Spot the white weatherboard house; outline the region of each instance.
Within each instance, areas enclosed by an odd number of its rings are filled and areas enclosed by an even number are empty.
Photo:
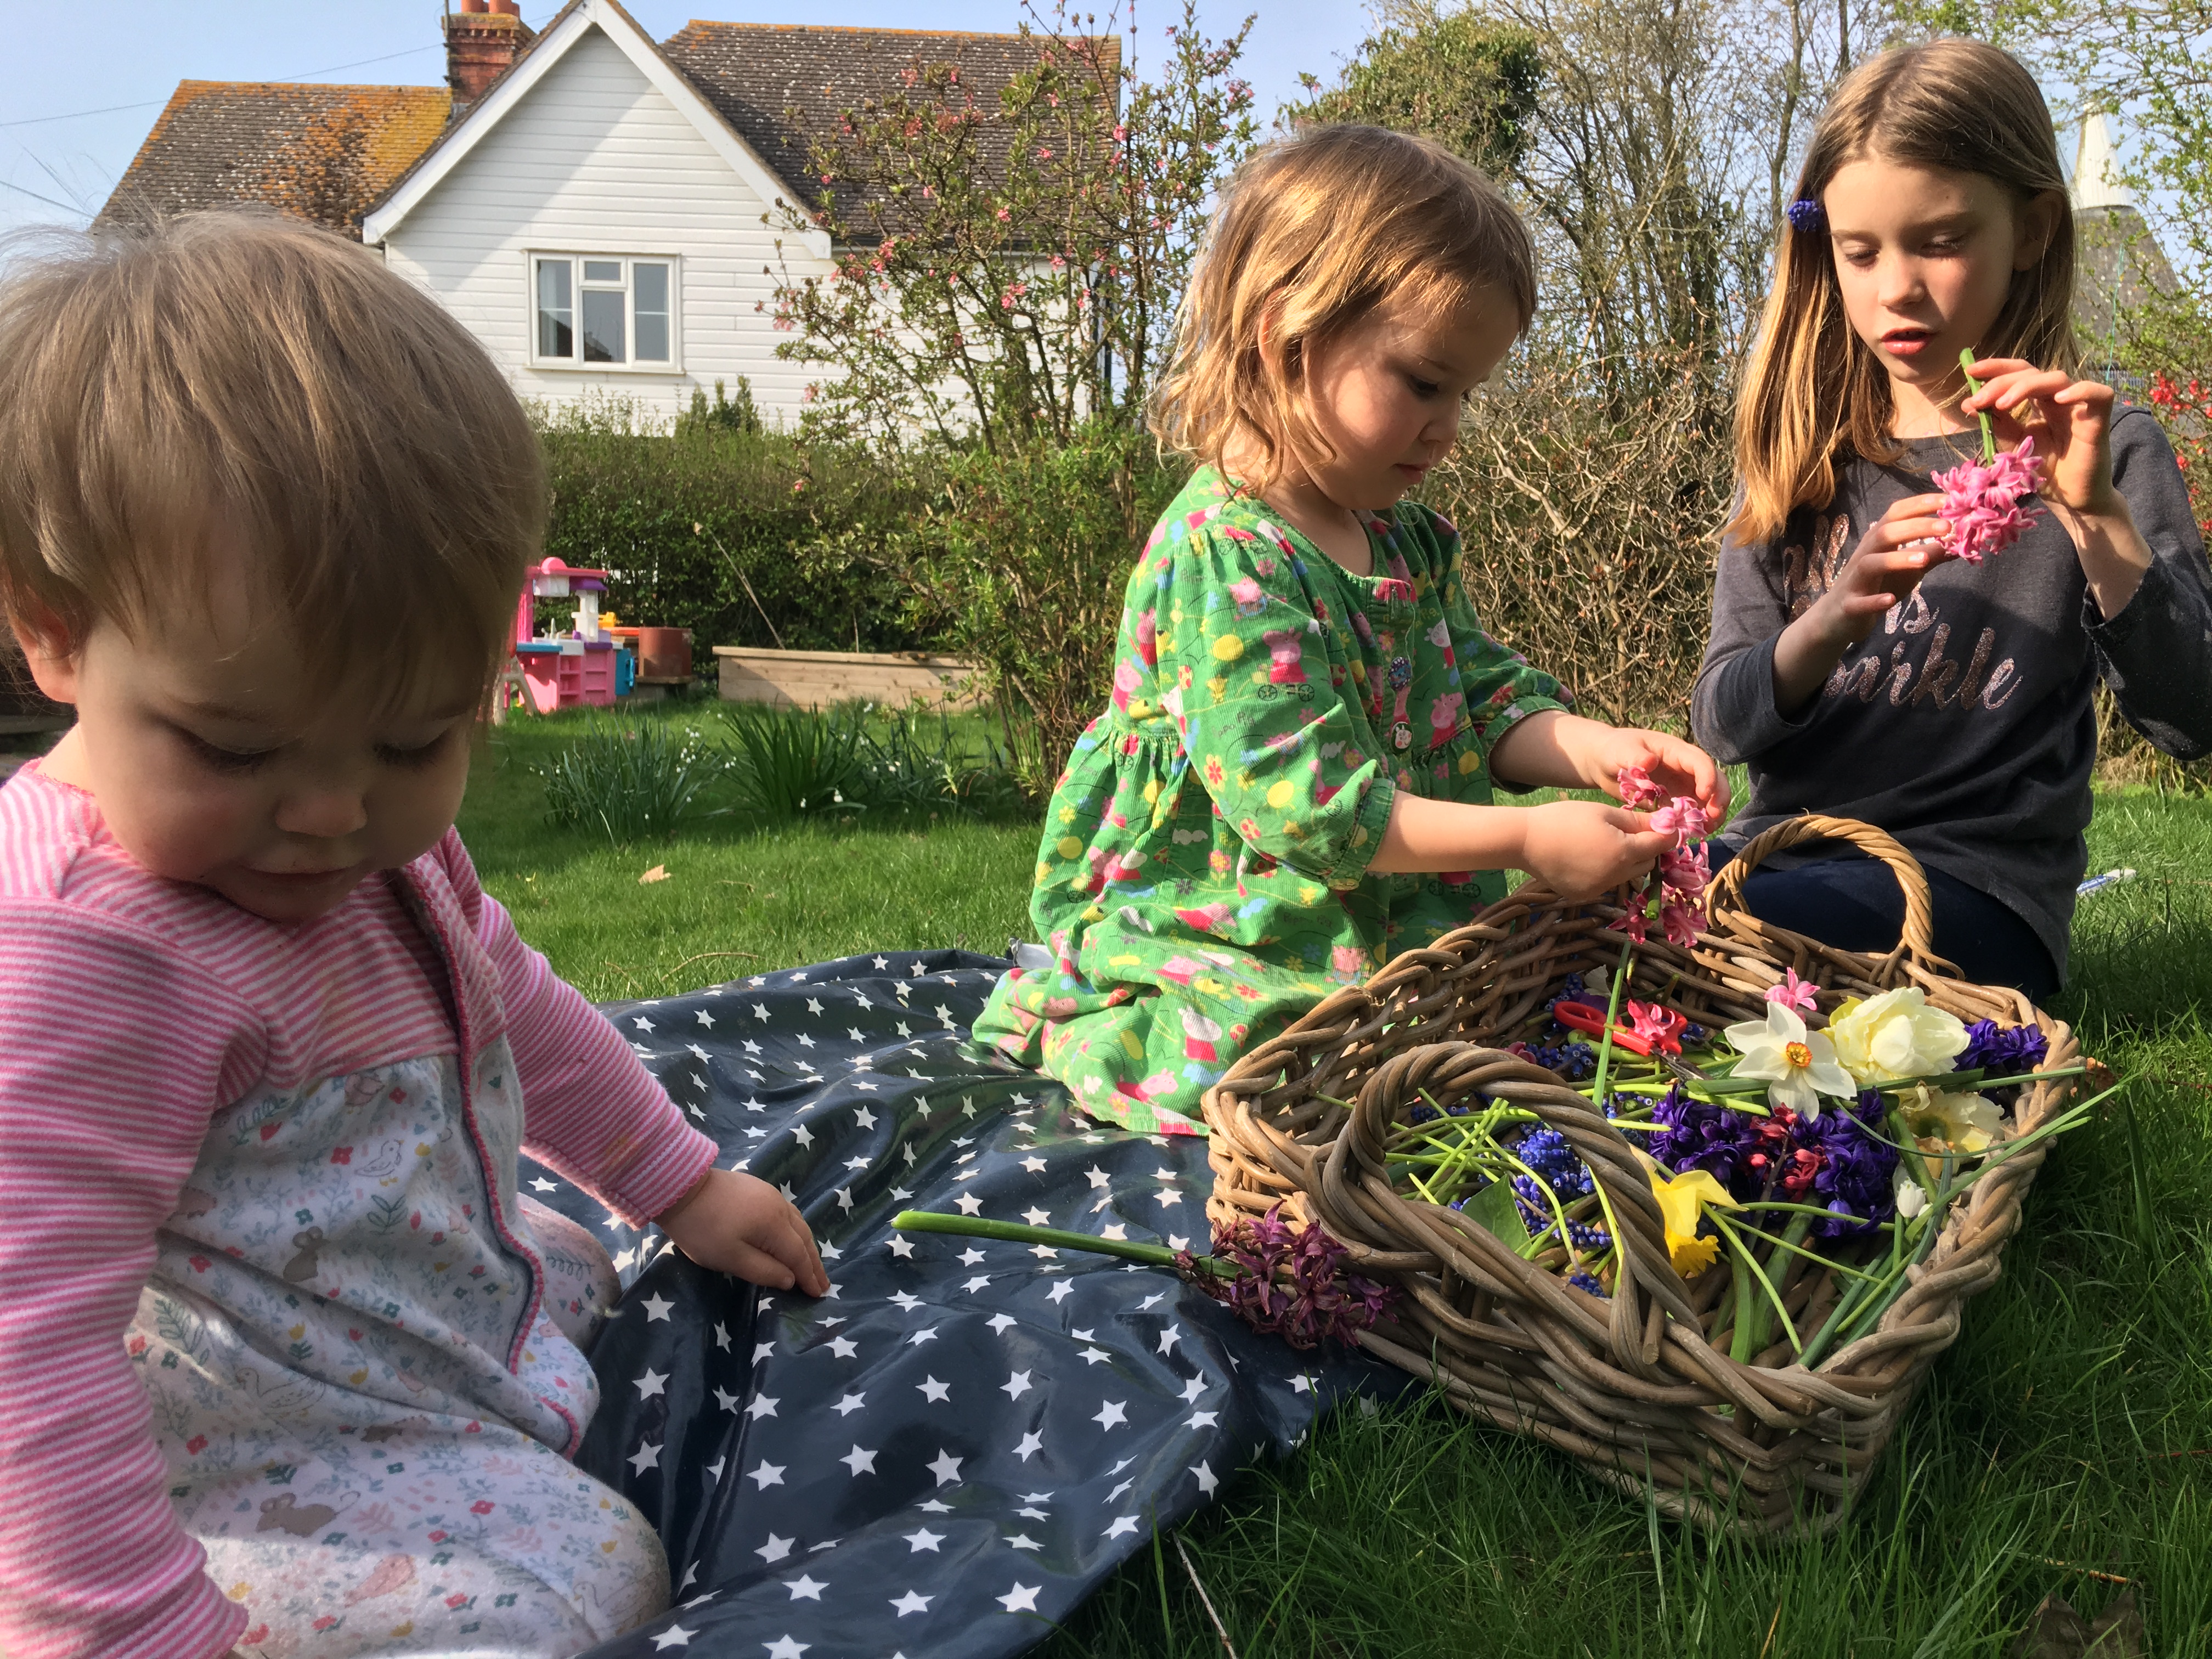
[[[1019,36],[697,22],[655,44],[615,0],[575,0],[533,35],[511,0],[467,0],[447,21],[447,88],[344,88],[184,82],[102,214],[111,219],[249,201],[266,203],[356,234],[400,273],[436,295],[487,347],[522,396],[558,403],[612,396],[663,416],[687,408],[694,393],[744,376],[763,415],[789,422],[800,411],[811,366],[778,359],[773,291],[780,278],[827,275],[833,251],[825,231],[788,228],[784,204],[815,200],[804,187],[807,139],[919,62],[960,64],[965,82],[988,97],[1037,49]]]

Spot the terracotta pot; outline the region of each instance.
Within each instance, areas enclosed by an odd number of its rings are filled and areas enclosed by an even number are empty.
[[[648,681],[689,680],[692,672],[691,634],[689,629],[659,627],[643,627],[638,632],[638,678]]]

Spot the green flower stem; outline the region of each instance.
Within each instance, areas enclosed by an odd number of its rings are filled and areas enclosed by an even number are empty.
[[[970,1217],[909,1210],[901,1212],[892,1218],[892,1227],[902,1231],[928,1232],[985,1238],[1101,1254],[1149,1266],[1175,1267],[1177,1255],[1164,1246],[1108,1239],[1077,1232]],[[1222,1279],[1238,1276],[1235,1264],[1209,1255],[1192,1258],[1199,1268]]]
[[[1633,940],[1625,937],[1610,991],[1604,1030],[1599,1048],[1589,1097],[1602,1109],[1614,1042],[1614,1028],[1629,975]]]
[[[1875,1274],[1832,1260],[1802,1245],[1802,1241],[1806,1233],[1796,1231],[1801,1221],[1808,1232],[1811,1219],[1832,1218],[1833,1212],[1796,1204],[1778,1202],[1752,1202],[1741,1206],[1746,1210],[1774,1210],[1794,1213],[1795,1218],[1782,1236],[1774,1235],[1741,1222],[1735,1224],[1743,1231],[1833,1272],[1857,1279],[1872,1279]]]
[[[1992,424],[1986,410],[1978,415],[1983,447],[1984,465],[1994,463],[1996,451]],[[1970,395],[1980,392],[1982,386],[1972,373],[1975,361],[1972,349],[1967,348],[1961,350],[1960,360]]]
[[[1802,1346],[1778,1291],[1736,1228],[1710,1206],[1705,1212],[1736,1250],[1737,1255],[1765,1295],[1772,1312],[1780,1316],[1783,1329],[1793,1352],[1802,1352]],[[1745,1309],[1739,1304],[1739,1327],[1731,1348],[1731,1357],[1744,1364],[1765,1348],[1769,1307],[1752,1299],[1749,1322],[1744,1322]],[[1809,1224],[1802,1217],[1793,1220],[1790,1230],[1802,1242],[1802,1228]],[[1789,1233],[1779,1242],[1790,1242]]]
[[[1733,1257],[1734,1281],[1734,1316],[1729,1358],[1739,1364],[1747,1363],[1753,1351],[1748,1347],[1753,1316],[1756,1305],[1756,1293],[1747,1248],[1724,1228],[1722,1235],[1730,1245]]]

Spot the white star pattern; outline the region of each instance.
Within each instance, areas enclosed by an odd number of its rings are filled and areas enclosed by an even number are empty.
[[[669,1032],[671,1047],[649,1050],[646,1064],[690,1114],[702,1121],[737,1170],[751,1165],[835,1238],[814,1241],[825,1263],[848,1255],[853,1304],[736,1290],[759,1312],[753,1337],[731,1322],[708,1322],[730,1281],[710,1273],[717,1286],[672,1277],[657,1277],[648,1296],[625,1298],[634,1321],[628,1357],[636,1395],[615,1407],[617,1425],[627,1413],[634,1474],[620,1483],[632,1500],[654,1510],[666,1502],[662,1488],[641,1479],[702,1480],[702,1489],[682,1488],[686,1501],[697,1497],[733,1520],[746,1506],[713,1504],[721,1477],[752,1481],[763,1498],[770,1486],[785,1488],[781,1514],[801,1534],[841,1525],[848,1531],[896,1516],[921,1517],[905,1536],[911,1555],[940,1555],[951,1542],[960,1565],[937,1591],[892,1590],[896,1573],[847,1574],[842,1581],[781,1580],[792,1592],[793,1625],[772,1639],[757,1625],[725,1629],[720,1640],[728,1649],[791,1659],[812,1651],[833,1659],[848,1649],[887,1655],[902,1644],[884,1632],[885,1609],[900,1627],[909,1613],[927,1617],[955,1583],[954,1607],[939,1620],[972,1616],[977,1589],[1017,1619],[1041,1618],[1043,1596],[1052,1595],[1057,1613],[1091,1567],[1032,1586],[1017,1577],[1000,1595],[965,1571],[971,1558],[989,1576],[988,1547],[994,1537],[1010,1551],[1042,1555],[1046,1547],[1034,1533],[1003,1530],[1008,1521],[1054,1533],[1053,1547],[1101,1567],[1142,1544],[1153,1508],[1176,1496],[1173,1454],[1200,1455],[1184,1468],[1200,1504],[1212,1501],[1228,1485],[1211,1463],[1234,1452],[1236,1465],[1266,1449],[1268,1437],[1230,1448],[1221,1442],[1221,1420],[1237,1397],[1198,1368],[1180,1380],[1171,1371],[1218,1352],[1234,1366],[1239,1356],[1272,1361],[1241,1373],[1249,1386],[1286,1385],[1293,1419],[1280,1431],[1293,1435],[1314,1407],[1322,1376],[1337,1383],[1334,1369],[1316,1376],[1285,1375],[1274,1368],[1285,1357],[1252,1347],[1238,1331],[1218,1349],[1210,1317],[1192,1331],[1182,1329],[1175,1287],[1162,1275],[1134,1264],[1091,1261],[1077,1253],[957,1238],[940,1249],[919,1234],[898,1234],[882,1218],[904,1206],[1012,1218],[1045,1226],[1080,1226],[1086,1212],[1096,1218],[1089,1229],[1114,1243],[1158,1238],[1181,1250],[1191,1245],[1168,1232],[1172,1221],[1195,1215],[1206,1175],[1189,1140],[1155,1135],[1154,1185],[1148,1190],[1139,1154],[1116,1151],[1127,1139],[1083,1118],[1056,1088],[1048,1086],[1036,1101],[1005,1085],[1037,1081],[999,1055],[972,1061],[963,1027],[990,987],[988,973],[965,969],[942,976],[954,994],[935,1006],[920,999],[939,971],[877,956],[837,968],[755,977],[776,1002],[719,1001],[709,1014],[694,997],[670,998],[651,1020],[637,1022],[653,1005],[612,1008],[643,1038]],[[860,1370],[860,1348],[869,1349],[871,1372],[896,1358],[895,1348],[939,1343],[936,1359],[956,1369],[949,1381],[930,1376],[913,1385],[927,1407],[948,1406],[945,1414],[918,1420],[891,1373],[870,1394],[838,1388],[822,1365],[833,1361],[845,1376]],[[690,1450],[697,1442],[684,1412],[671,1401],[705,1349],[706,1410],[736,1413],[741,1435],[753,1435],[754,1468],[749,1472],[736,1454],[718,1459],[711,1468]],[[1035,1472],[1060,1478],[1091,1494],[1061,1514],[1048,1508],[1051,1492],[1030,1492],[1013,1513],[996,1510],[994,1497],[1012,1503],[1002,1462],[1009,1450],[1024,1468],[1048,1449],[1055,1455]],[[762,1546],[744,1546],[743,1521],[717,1544],[725,1562],[748,1550],[769,1569],[837,1547],[835,1537],[812,1543],[769,1532]],[[625,1282],[661,1262],[672,1247],[659,1232],[610,1223],[609,1249],[626,1253]],[[1110,1367],[1109,1385],[1127,1378],[1133,1398],[1104,1400],[1088,1414],[1076,1403],[1088,1390],[1069,1394],[1065,1360]],[[825,1413],[842,1419],[871,1413],[864,1429],[883,1450],[850,1441],[843,1456],[830,1456],[819,1430]],[[708,1600],[696,1589],[711,1553],[686,1571],[681,1559],[671,1608],[677,1615]],[[635,1633],[641,1651],[698,1645],[692,1628],[673,1623],[664,1632],[649,1626]],[[550,1180],[525,1164],[523,1189],[556,1198],[563,1207],[590,1201],[564,1180]],[[961,1455],[940,1445],[934,1461],[923,1464],[911,1455],[931,1426],[964,1439]],[[887,1347],[866,1317],[884,1304],[902,1316],[896,1341]],[[897,1006],[882,999],[889,980],[857,981],[872,959],[878,973],[906,971],[896,985]],[[909,1020],[920,1022],[932,1007],[946,1030],[915,1036]],[[772,1446],[793,1458],[799,1476],[758,1455]],[[1155,1352],[1146,1357],[1146,1326],[1129,1315],[1158,1310],[1162,1318],[1148,1328]],[[1107,1462],[1115,1462],[1103,1503],[1091,1482]],[[735,1027],[748,1006],[755,1011],[758,1042]],[[1075,1417],[1087,1417],[1102,1432],[1095,1443],[1073,1429]],[[745,1341],[753,1341],[752,1369],[741,1377],[733,1375]],[[1091,1328],[1072,1330],[1057,1323],[1056,1311],[1091,1321]],[[824,1646],[813,1639],[831,1626],[802,1620],[837,1623],[841,1639]],[[883,1106],[854,1096],[878,1082],[886,1097]],[[842,1036],[828,1015],[831,1003],[848,1012]],[[673,1032],[690,1017],[698,1040],[687,1044]],[[912,1493],[913,1476],[925,1468],[932,1478],[922,1496]],[[823,1480],[824,1465],[846,1468],[848,1481]],[[862,1187],[870,1188],[872,1219],[858,1217]],[[1091,1164],[1076,1164],[1066,1147],[1087,1145]],[[755,1096],[745,1093],[746,1054],[753,1056]],[[978,1352],[973,1333],[979,1325],[995,1342]],[[1133,1215],[1146,1197],[1157,1206],[1153,1221]],[[920,1193],[890,1187],[896,1178],[919,1182]],[[999,1522],[997,1534],[968,1524],[975,1519]],[[961,1412],[948,1409],[955,1386],[963,1391]],[[797,1419],[785,1423],[779,1401],[791,1402]],[[1107,1349],[1101,1334],[1127,1342],[1127,1349]],[[822,1317],[849,1305],[854,1322],[836,1317]],[[833,1506],[858,1499],[861,1507],[836,1515]],[[1126,1271],[1149,1276],[1149,1284],[1116,1277]],[[937,1316],[926,1323],[912,1317],[927,1306]],[[860,1328],[872,1333],[866,1344],[847,1334]],[[597,1228],[597,1208],[575,1218]],[[1008,1400],[1007,1408],[988,1404],[991,1391]],[[667,1464],[663,1453],[678,1446],[679,1463]],[[696,1069],[684,1066],[684,1047],[697,1059]],[[1040,1402],[1024,1410],[1018,1404],[1034,1392]],[[730,1121],[741,1104],[757,1115]],[[668,1335],[650,1332],[660,1322],[672,1326]],[[638,1429],[663,1438],[640,1443]],[[601,1385],[617,1391],[619,1370]],[[977,1475],[962,1480],[969,1462],[977,1462]],[[1164,1363],[1137,1380],[1153,1358]],[[963,1079],[981,1093],[957,1093]],[[1133,1455],[1109,1456],[1126,1444]],[[712,1347],[698,1339],[712,1330]],[[1002,1381],[988,1381],[994,1364]],[[1213,1410],[1198,1409],[1212,1395]]]

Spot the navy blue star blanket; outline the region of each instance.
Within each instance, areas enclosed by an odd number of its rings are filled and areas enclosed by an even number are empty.
[[[604,1398],[577,1462],[654,1518],[678,1589],[671,1613],[589,1653],[588,1659],[677,1654],[794,1659],[994,1659],[1031,1648],[1118,1564],[1211,1499],[1241,1466],[1294,1447],[1324,1410],[1351,1394],[1391,1399],[1411,1383],[1401,1373],[1341,1349],[1304,1354],[1255,1333],[1173,1274],[1089,1254],[890,1230],[890,1217],[908,1206],[1204,1249],[1210,1176],[1202,1141],[1129,1135],[1078,1114],[1059,1085],[975,1049],[967,1030],[1005,962],[962,951],[857,957],[604,1011],[677,1101],[721,1146],[726,1163],[781,1185],[812,1224],[833,1286],[824,1299],[769,1293],[688,1262],[655,1231],[627,1229],[572,1184],[526,1160],[521,1189],[591,1228],[607,1243],[627,1289],[592,1356]]]

